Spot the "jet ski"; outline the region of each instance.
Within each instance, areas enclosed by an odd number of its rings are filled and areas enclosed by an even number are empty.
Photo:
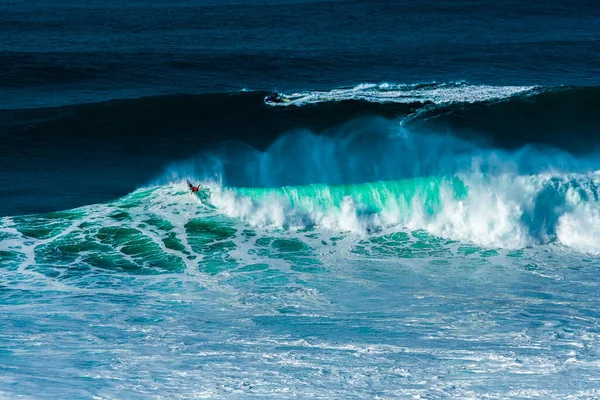
[[[264,102],[267,104],[271,104],[271,105],[284,103],[288,103],[292,100],[281,95],[277,92],[273,92],[264,98]]]

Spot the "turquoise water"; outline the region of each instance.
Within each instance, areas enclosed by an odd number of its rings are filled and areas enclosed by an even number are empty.
[[[584,193],[591,194],[595,177],[591,176],[505,176],[500,184],[490,178],[455,176],[336,186],[317,185],[271,189],[228,188],[206,181],[210,197],[202,199],[186,191],[184,182],[139,190],[117,201],[55,213],[3,218],[0,227],[1,286],[0,301],[5,312],[0,339],[3,374],[0,380],[0,397],[47,398],[419,398],[597,398],[599,331],[597,253],[581,244],[563,244],[569,221],[584,212],[593,217],[596,199],[581,200]],[[562,193],[571,205],[558,214],[555,228],[535,237],[526,216],[550,188],[555,188],[554,201]],[[478,215],[472,208],[484,185],[495,200],[485,206],[491,216],[483,227],[469,225],[473,220],[443,217],[451,207],[466,209],[465,215]],[[497,210],[514,207],[515,197],[501,191],[507,181],[529,188],[530,199],[520,190],[522,215],[505,219]],[[522,243],[511,239],[519,231]]]

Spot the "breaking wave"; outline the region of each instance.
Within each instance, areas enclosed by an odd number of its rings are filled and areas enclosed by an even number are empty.
[[[212,185],[212,204],[228,216],[242,219],[252,225],[277,227],[287,229],[303,229],[314,227],[365,234],[385,233],[401,230],[423,230],[440,237],[492,247],[515,248],[557,242],[583,252],[600,253],[600,246],[595,239],[600,231],[600,173],[584,174],[549,174],[487,177],[479,174],[458,175],[450,177],[432,177],[348,185],[316,185],[276,188],[227,188]]]

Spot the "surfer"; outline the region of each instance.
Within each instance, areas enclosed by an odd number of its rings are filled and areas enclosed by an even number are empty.
[[[198,192],[200,187],[200,185],[196,186],[194,186],[188,179],[187,182],[188,186],[192,193]]]

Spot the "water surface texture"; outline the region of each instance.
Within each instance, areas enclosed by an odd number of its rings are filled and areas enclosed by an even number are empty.
[[[597,151],[600,140],[600,7],[594,2],[452,1],[182,1],[6,1],[0,4],[0,309],[0,399],[291,399],[600,399],[600,160]],[[288,98],[284,103],[266,105],[263,98],[275,89]],[[202,185],[199,193],[189,193],[187,179]]]

